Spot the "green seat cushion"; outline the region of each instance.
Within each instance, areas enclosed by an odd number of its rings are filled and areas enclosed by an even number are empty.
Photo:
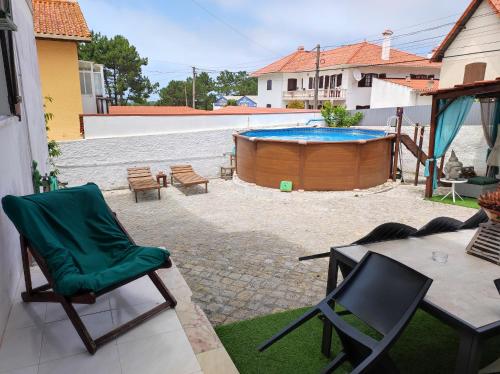
[[[55,283],[54,290],[61,294],[69,296],[88,291],[98,292],[121,282],[164,266],[170,254],[166,250],[159,248],[138,246],[131,242],[116,221],[97,185],[90,183],[86,185],[39,194],[18,197],[9,195],[1,199],[4,211],[20,232],[44,259]]]
[[[476,185],[487,185],[494,184],[498,183],[498,180],[496,178],[481,176],[477,176],[468,179],[468,183]]]

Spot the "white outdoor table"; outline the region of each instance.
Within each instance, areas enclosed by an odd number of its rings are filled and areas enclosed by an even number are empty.
[[[478,373],[482,342],[489,337],[500,334],[500,296],[494,284],[494,280],[500,278],[500,267],[484,260],[465,253],[466,247],[476,230],[463,230],[457,232],[431,235],[419,238],[412,238],[361,245],[335,247],[331,248],[327,290],[328,294],[337,284],[338,269],[345,277],[369,250],[392,258],[412,268],[433,279],[433,283],[420,307],[457,330],[460,336],[460,343],[455,373]],[[325,355],[330,355],[331,325],[325,324],[323,334],[323,346],[322,350]],[[432,252],[438,250],[448,254],[447,263],[437,263],[432,258]]]
[[[440,181],[442,182],[451,184],[451,191],[450,191],[440,200],[443,200],[451,194],[452,194],[453,203],[455,203],[455,196],[458,196],[462,201],[463,199],[456,191],[455,185],[458,184],[466,183],[469,181],[466,179],[461,179],[457,180],[449,179],[441,179]]]

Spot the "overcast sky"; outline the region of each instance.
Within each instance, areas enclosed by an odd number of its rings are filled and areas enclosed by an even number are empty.
[[[183,79],[190,73],[191,65],[202,68],[252,71],[294,51],[300,44],[311,50],[318,42],[323,46],[333,46],[380,38],[382,31],[388,28],[394,31],[393,47],[425,55],[435,47],[464,10],[471,0],[424,0],[414,1],[388,0],[311,0],[306,2],[290,0],[79,0],[90,29],[111,36],[121,33],[135,45],[142,56],[149,58],[149,64],[144,71],[152,80],[164,85],[171,79]],[[401,36],[415,31],[420,32],[407,36]],[[435,27],[434,31],[420,31]]]

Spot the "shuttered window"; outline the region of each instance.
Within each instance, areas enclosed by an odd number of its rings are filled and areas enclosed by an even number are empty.
[[[12,18],[11,5],[10,0],[0,0],[0,115],[20,115],[20,99],[18,95],[17,75],[16,75],[14,51],[14,43],[13,32],[17,30]]]

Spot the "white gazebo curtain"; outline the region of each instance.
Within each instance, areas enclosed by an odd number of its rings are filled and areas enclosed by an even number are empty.
[[[500,100],[497,98],[480,98],[481,112],[481,119],[484,137],[488,146],[487,159],[488,173],[487,171],[488,176],[495,176],[498,172],[498,168],[500,165],[500,133],[498,129],[500,122]]]

